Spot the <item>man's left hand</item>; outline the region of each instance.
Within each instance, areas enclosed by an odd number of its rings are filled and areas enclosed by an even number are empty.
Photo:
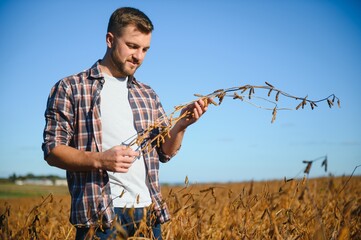
[[[187,115],[181,119],[180,118],[179,123],[184,129],[186,128],[190,125],[196,122],[207,110],[209,101],[200,99],[195,102],[192,103],[187,106],[182,110],[180,115],[182,116],[185,113],[187,113]]]

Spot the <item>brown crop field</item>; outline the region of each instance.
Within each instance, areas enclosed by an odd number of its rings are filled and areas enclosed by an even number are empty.
[[[299,179],[279,181],[214,184],[200,184],[177,186],[163,186],[162,190],[165,200],[170,208],[172,215],[172,220],[162,225],[163,239],[361,239],[361,177],[356,175],[351,177],[332,177],[313,179]],[[1,239],[74,239],[75,230],[68,220],[70,207],[66,187],[53,187],[1,185],[0,212]],[[146,228],[139,228],[144,233],[147,237]],[[7,196],[5,192],[12,192]],[[16,193],[22,190],[22,194]],[[139,239],[149,239],[143,237]]]

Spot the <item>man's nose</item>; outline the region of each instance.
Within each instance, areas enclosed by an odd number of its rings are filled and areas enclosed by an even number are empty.
[[[134,58],[140,62],[144,59],[145,53],[140,49],[139,49],[135,51],[133,55]]]

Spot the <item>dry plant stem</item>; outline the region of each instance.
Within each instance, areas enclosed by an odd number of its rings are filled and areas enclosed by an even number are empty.
[[[354,173],[358,167],[361,167],[361,165],[357,165],[359,166],[356,166],[351,174],[344,185],[343,186],[342,188],[338,193],[339,196],[340,194],[345,188],[348,183],[354,174]]]
[[[281,95],[288,98],[294,99],[300,102],[295,109],[304,108],[308,103],[312,110],[317,107],[317,103],[325,101],[327,102],[330,108],[337,102],[338,107],[340,107],[340,102],[339,98],[332,94],[325,98],[317,100],[312,100],[308,99],[308,96],[304,97],[298,97],[287,93],[281,90],[276,88],[266,81],[264,86],[246,85],[238,87],[233,87],[225,89],[220,89],[206,95],[195,94],[198,99],[174,107],[174,111],[169,116],[163,116],[155,121],[153,125],[150,126],[135,136],[129,145],[138,144],[143,151],[149,151],[156,146],[159,146],[164,143],[166,138],[170,136],[169,132],[174,125],[181,119],[187,117],[190,113],[186,111],[181,114],[176,118],[175,115],[182,112],[187,106],[194,103],[199,100],[203,100],[206,105],[211,104],[217,106],[221,104],[225,97],[231,97],[234,99],[238,99],[260,109],[268,110],[272,110],[272,124],[276,119],[276,115],[279,110],[293,110],[290,108],[282,108],[278,106],[278,102]],[[255,96],[255,89],[268,90],[267,98],[271,97],[272,92],[276,93],[273,101],[264,97]],[[252,99],[258,99],[272,104],[275,106],[271,108],[258,105],[252,102]],[[154,131],[159,130],[157,135],[150,137]],[[218,98],[218,103],[214,100]]]

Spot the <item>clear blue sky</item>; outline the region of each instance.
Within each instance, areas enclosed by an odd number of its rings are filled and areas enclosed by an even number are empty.
[[[188,129],[180,153],[170,162],[161,166],[161,182],[182,182],[187,175],[191,182],[203,182],[259,180],[301,177],[305,165],[301,160],[311,160],[328,155],[329,172],[325,173],[321,167],[321,162],[316,162],[310,172],[310,177],[350,174],[356,166],[361,164],[361,7],[360,1],[218,1],[214,0],[202,1],[187,0],[177,1],[50,1],[0,0],[0,67],[1,71],[0,166],[0,177],[8,177],[11,173],[57,174],[65,177],[65,172],[47,165],[43,158],[41,147],[46,99],[53,84],[60,79],[89,67],[104,55],[106,27],[110,15],[117,7],[128,6],[139,8],[151,18],[155,26],[151,47],[143,65],[136,74],[137,79],[150,85],[157,91],[167,112],[171,112],[174,106],[195,99],[194,93],[206,94],[218,89],[248,84],[261,85],[266,81],[287,92],[303,97],[308,94],[310,99],[323,98],[334,92],[341,100],[342,108],[329,109],[326,102],[313,111],[309,109],[279,112],[275,123],[271,124],[271,112],[228,98],[219,107],[211,106],[203,119]],[[282,106],[296,107],[296,100],[281,98]],[[260,96],[267,94],[258,90]]]

